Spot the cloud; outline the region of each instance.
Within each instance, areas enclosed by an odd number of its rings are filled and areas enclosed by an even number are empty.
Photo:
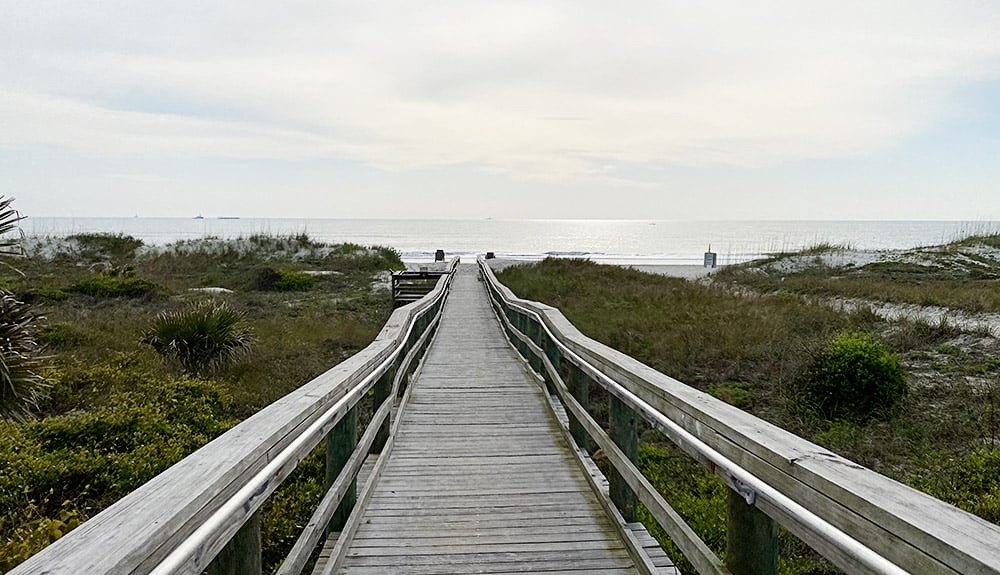
[[[664,2],[484,2],[464,0],[437,2],[150,3],[138,10],[134,2],[12,2],[0,27],[0,57],[7,72],[0,79],[0,147],[50,146],[92,156],[302,159],[333,158],[356,161],[388,172],[458,165],[542,182],[608,176],[606,166],[625,164],[761,167],[806,159],[858,156],[889,148],[954,113],[953,94],[964,86],[1000,76],[1000,11],[993,2],[824,3]]]

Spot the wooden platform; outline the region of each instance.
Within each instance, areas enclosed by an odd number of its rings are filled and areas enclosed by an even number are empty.
[[[473,266],[462,266],[448,301],[437,338],[430,349],[403,414],[394,449],[361,516],[360,525],[346,553],[341,574],[518,573],[522,572],[627,574],[637,572],[625,546],[601,507],[558,428],[559,423],[547,406],[545,396],[508,345],[495,321]]]

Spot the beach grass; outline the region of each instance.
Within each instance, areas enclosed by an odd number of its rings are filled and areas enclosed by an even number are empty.
[[[793,290],[747,290],[745,285],[723,281],[693,282],[588,262],[550,259],[534,265],[509,267],[497,276],[519,296],[557,306],[584,334],[618,349],[663,372],[883,474],[919,488],[992,521],[1000,522],[1000,512],[991,503],[1000,493],[1000,480],[985,479],[973,489],[953,488],[985,461],[991,461],[992,446],[1000,442],[1000,362],[996,362],[997,342],[985,333],[968,334],[946,321],[884,320],[864,306],[844,312]],[[872,334],[903,359],[909,391],[886,417],[861,421],[825,419],[808,407],[802,383],[811,365],[834,335],[847,331]],[[643,435],[640,461],[645,473],[718,554],[724,553],[725,490],[712,476],[670,445],[660,434],[647,430]],[[832,566],[787,533],[782,534],[782,574],[838,573]],[[591,399],[597,416],[606,397],[601,389]],[[667,548],[671,545],[659,528],[647,524]],[[672,557],[683,569],[691,567],[672,549]]]
[[[1000,235],[991,234],[965,237],[948,244],[908,250],[891,259],[856,265],[850,262],[841,263],[834,260],[812,259],[830,251],[813,249],[793,254],[782,254],[765,261],[729,266],[716,274],[719,280],[749,287],[760,292],[775,293],[781,291],[825,297],[853,298],[890,303],[936,306],[976,313],[981,312],[1000,313]],[[790,265],[773,265],[785,259]]]
[[[391,295],[385,285],[387,271],[403,267],[395,250],[349,244],[327,245],[305,236],[257,236],[227,240],[209,238],[151,247],[125,235],[92,234],[61,238],[28,239],[28,256],[16,262],[21,274],[0,269],[0,282],[46,317],[37,334],[54,360],[51,391],[29,423],[1,422],[8,446],[0,449],[0,570],[7,570],[220,433],[357,352],[373,340],[392,311]],[[141,339],[159,314],[187,311],[194,303],[220,302],[241,313],[257,339],[252,353],[189,384],[183,369],[163,359]],[[306,522],[323,492],[322,456],[313,456],[279,490],[264,516],[266,568],[273,568],[294,541],[294,531]],[[276,269],[288,285],[270,292],[253,289],[254,274],[264,266]],[[134,418],[147,418],[163,437],[138,445],[127,439],[139,431]],[[52,428],[74,438],[74,457],[59,457],[61,446],[46,439]],[[185,406],[199,410],[206,393],[218,393],[221,399],[200,420]],[[83,433],[88,428],[106,428],[108,444],[97,445],[98,437]],[[162,404],[163,390],[172,390],[174,399]],[[200,432],[187,434],[196,420]],[[361,423],[369,416],[363,405]]]

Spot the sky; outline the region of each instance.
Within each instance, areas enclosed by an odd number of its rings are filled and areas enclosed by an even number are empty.
[[[854,219],[1000,220],[1000,1],[621,1],[285,1],[0,1],[0,194],[16,198],[15,206],[28,216],[208,216],[366,218]]]

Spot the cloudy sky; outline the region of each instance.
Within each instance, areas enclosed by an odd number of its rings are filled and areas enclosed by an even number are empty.
[[[38,216],[188,216],[535,218],[728,219],[1000,219],[1000,1],[682,2],[505,1],[193,2],[0,0],[0,194],[15,196],[22,212]]]

